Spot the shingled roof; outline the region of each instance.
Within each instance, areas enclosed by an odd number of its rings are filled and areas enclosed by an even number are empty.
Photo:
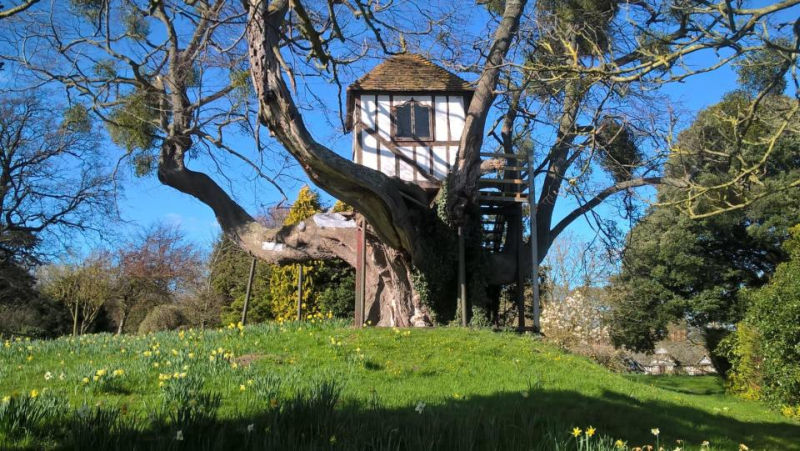
[[[347,88],[347,114],[346,123],[348,131],[352,126],[352,115],[354,107],[354,98],[353,93],[366,91],[373,92],[455,92],[470,93],[475,90],[469,83],[458,76],[435,64],[418,54],[407,53],[399,55],[395,55],[382,62]]]
[[[472,91],[470,84],[458,76],[435,64],[420,55],[407,53],[393,56],[379,64],[373,69],[348,87],[348,91]]]

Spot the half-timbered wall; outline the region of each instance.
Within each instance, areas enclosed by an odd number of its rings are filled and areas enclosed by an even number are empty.
[[[355,162],[380,171],[389,176],[396,176],[404,180],[426,185],[436,184],[445,178],[456,159],[459,141],[464,126],[465,116],[465,100],[463,95],[407,95],[385,94],[361,94],[355,99],[354,122],[354,153],[353,157]],[[432,117],[432,141],[395,141],[392,137],[392,112],[395,107],[411,100],[425,106],[433,106]]]

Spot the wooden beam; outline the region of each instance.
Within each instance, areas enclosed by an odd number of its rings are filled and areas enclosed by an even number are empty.
[[[462,315],[462,326],[465,327],[468,325],[467,316],[466,281],[465,266],[465,245],[464,241],[463,228],[459,226],[458,229],[458,272],[459,302]]]
[[[246,325],[248,309],[255,269],[256,263],[256,257],[252,257],[251,263],[249,271],[248,281],[241,318],[242,325]]]
[[[364,220],[362,219],[357,221],[357,226],[355,231],[356,235],[356,269],[355,304],[355,327],[363,327],[365,321],[364,317],[365,277],[365,235]]]
[[[484,192],[480,192],[478,197],[482,205],[484,200],[488,201],[507,202],[521,202],[519,203],[527,202],[528,200],[527,196],[523,195],[510,196],[489,194]]]
[[[297,296],[297,319],[298,321],[302,320],[303,286],[303,266],[301,262],[298,266],[298,273]]]

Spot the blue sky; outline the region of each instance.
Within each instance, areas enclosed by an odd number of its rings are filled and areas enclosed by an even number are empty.
[[[122,219],[132,222],[127,226],[133,228],[159,221],[179,224],[191,240],[201,243],[210,243],[219,232],[214,215],[208,207],[191,197],[160,184],[153,175],[143,178],[128,177],[125,183],[125,192],[119,203]],[[728,67],[712,73],[695,76],[683,83],[671,85],[665,90],[674,101],[688,111],[693,113],[720,100],[724,94],[736,86],[736,77]],[[342,155],[348,156],[351,151],[351,136],[335,131],[326,124],[326,118],[313,112],[305,117],[315,138],[329,145]],[[267,205],[278,202],[281,198],[275,189],[262,184],[263,188],[255,192],[243,187],[236,188],[237,198],[253,212],[261,205]],[[292,173],[305,182],[289,181],[283,186],[291,199],[308,179],[296,168]],[[589,239],[594,233],[585,221],[576,221],[571,227],[572,232]],[[561,214],[572,208],[570,204],[562,203]],[[246,168],[234,166],[232,170],[246,174]],[[330,197],[321,192],[328,203],[333,201]],[[603,214],[616,214],[613,210]]]
[[[220,230],[210,208],[191,197],[160,184],[154,175],[136,179],[127,168],[121,182],[123,190],[118,202],[119,212],[124,223],[118,228],[123,236],[159,221],[179,225],[185,232],[188,239],[208,248]],[[686,113],[682,123],[688,123],[697,111],[720,100],[725,93],[735,88],[737,78],[730,67],[725,67],[712,73],[693,76],[684,82],[672,84],[663,89],[674,104]],[[253,213],[282,199],[277,190],[267,184],[254,182],[245,165],[229,160],[226,172],[231,181],[223,183],[239,202]],[[346,157],[350,157],[352,137],[342,131],[336,120],[336,113],[315,108],[303,112],[306,122],[315,138]],[[311,79],[304,88],[310,90],[327,105],[337,105],[339,100],[334,86],[319,79]],[[485,19],[478,8],[463,8],[473,16],[459,18],[473,36],[486,36]],[[291,200],[308,180],[296,165],[281,185]],[[569,228],[575,235],[588,240],[595,235],[587,221],[577,220]],[[189,162],[193,169],[206,171],[220,183],[224,181],[203,158]],[[359,77],[378,62],[373,60],[353,68],[346,78],[353,79]],[[694,56],[698,64],[709,65],[716,57],[712,52]],[[572,209],[575,205],[565,200],[556,211],[556,219]],[[253,145],[249,139],[240,138],[230,141],[244,149]],[[109,161],[115,161],[122,152],[109,144]],[[616,210],[608,206],[597,209],[601,215],[612,216],[617,214]],[[300,99],[312,103],[306,91],[301,88]],[[321,191],[324,200],[330,204],[334,201]],[[471,81],[475,76],[463,75]],[[1,85],[10,80],[0,80]],[[9,76],[0,72],[0,77]]]
[[[119,209],[123,219],[130,222],[126,227],[133,229],[158,221],[179,224],[186,233],[189,239],[200,244],[209,245],[220,231],[211,209],[194,198],[160,184],[154,176],[139,178],[129,176],[124,184],[124,194],[119,202]],[[703,108],[719,101],[725,93],[736,87],[736,75],[727,67],[710,74],[697,75],[683,83],[670,85],[665,90],[673,101],[691,115]],[[350,156],[352,135],[342,133],[329,126],[327,116],[316,112],[306,113],[306,120],[315,138],[325,143],[344,156]],[[246,181],[233,187],[237,199],[245,205],[251,213],[255,213],[261,206],[273,204],[281,200],[279,193],[272,187],[261,183],[257,188],[248,187]],[[302,185],[308,183],[307,177],[296,167],[291,173],[302,181],[288,181],[281,185],[292,200]],[[585,239],[590,239],[595,233],[586,221],[578,220],[569,227],[571,231]],[[230,173],[234,179],[248,173],[247,168],[233,163]],[[575,206],[565,200],[559,207],[555,216],[564,215]],[[336,96],[331,87],[320,84],[320,95]],[[616,209],[600,207],[598,211],[605,215],[616,215]],[[332,203],[334,199],[318,189],[326,202]],[[249,145],[243,139],[242,145]]]

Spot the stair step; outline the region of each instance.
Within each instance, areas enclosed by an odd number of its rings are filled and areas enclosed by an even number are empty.
[[[523,203],[528,201],[528,197],[522,193],[515,196],[510,196],[499,194],[492,194],[484,192],[479,192],[479,197],[481,204],[485,205],[487,203],[512,203],[516,202]]]
[[[505,184],[522,185],[526,185],[527,181],[523,179],[478,179],[479,184],[488,185],[500,185]]]

